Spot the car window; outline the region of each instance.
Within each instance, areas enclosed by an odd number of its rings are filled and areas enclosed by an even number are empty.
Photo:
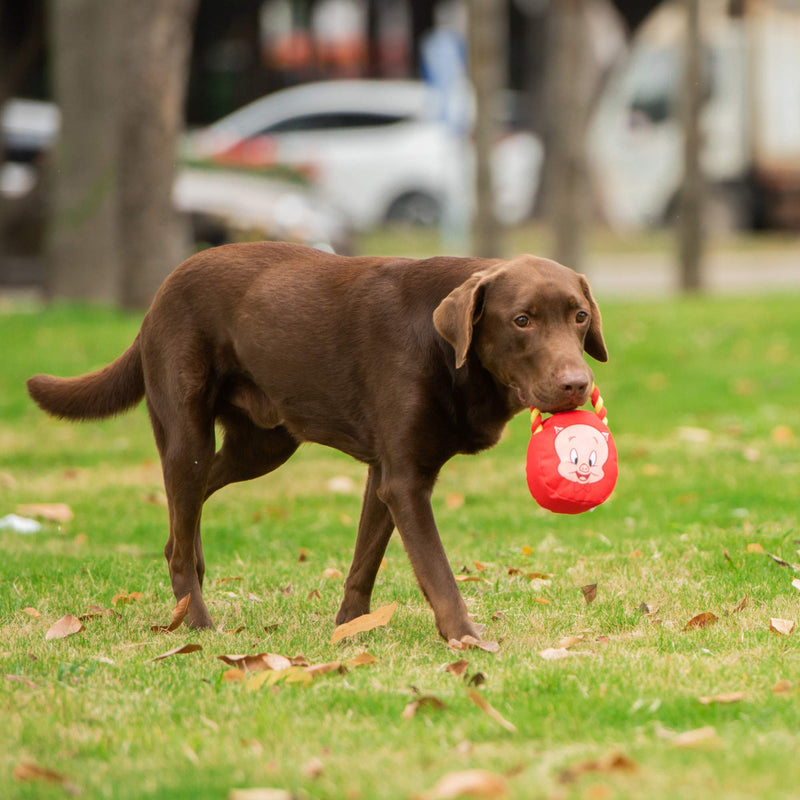
[[[314,131],[353,128],[382,127],[405,121],[410,118],[404,115],[373,112],[328,112],[296,116],[283,120],[260,131],[258,135],[305,131]]]

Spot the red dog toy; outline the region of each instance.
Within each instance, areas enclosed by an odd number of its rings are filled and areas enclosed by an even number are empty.
[[[590,510],[603,503],[614,490],[618,474],[617,451],[606,421],[606,411],[597,387],[593,386],[591,396],[594,411],[580,410],[555,413],[544,422],[539,409],[531,408],[532,434],[527,453],[527,481],[532,496],[543,507],[557,513],[575,514]]]

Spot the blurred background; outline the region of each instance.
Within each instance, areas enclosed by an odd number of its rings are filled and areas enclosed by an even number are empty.
[[[0,290],[145,308],[164,276],[194,250],[226,242],[268,238],[300,241],[342,253],[513,255],[524,251],[547,255],[588,274],[599,294],[657,295],[676,291],[748,291],[800,286],[800,0],[198,0],[0,0]]]

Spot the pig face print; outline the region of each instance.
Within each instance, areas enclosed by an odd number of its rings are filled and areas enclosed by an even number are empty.
[[[568,480],[581,484],[590,484],[600,481],[604,476],[603,467],[608,458],[609,451],[607,440],[609,435],[589,425],[575,424],[559,430],[555,438],[555,449],[559,458],[558,471],[560,475]]]

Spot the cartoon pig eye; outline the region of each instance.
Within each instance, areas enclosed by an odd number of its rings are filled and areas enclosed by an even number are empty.
[[[572,464],[577,465],[578,463],[578,454],[576,449],[572,448],[570,452],[570,460]]]
[[[596,465],[597,461],[597,455],[596,451],[592,451],[589,457],[589,465],[593,467],[594,466]]]

